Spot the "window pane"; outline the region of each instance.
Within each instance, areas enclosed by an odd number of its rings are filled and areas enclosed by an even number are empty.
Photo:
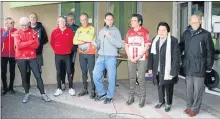
[[[80,13],[84,13],[83,12],[88,14],[89,18],[89,23],[93,25],[94,25],[94,2],[80,2]]]
[[[212,2],[212,27],[215,22],[220,22],[220,2]],[[217,41],[215,37],[214,39],[214,33],[212,32],[213,41],[215,45],[215,48],[219,50],[220,48],[220,43],[218,39]]]
[[[62,16],[66,16],[68,13],[73,12],[74,12],[75,8],[75,2],[62,2],[61,5],[61,14]],[[72,10],[72,11],[71,12],[71,10]]]
[[[123,40],[124,38],[124,37],[129,28],[129,22],[132,14],[137,13],[137,2],[110,2],[110,12],[113,13],[115,18],[114,19],[114,23],[116,27],[118,27],[121,33]]]
[[[61,5],[61,15],[65,16],[69,13],[71,12],[75,13],[75,18],[76,24],[80,24],[80,19],[79,21],[80,14],[84,12],[88,14],[89,18],[89,24],[90,22],[93,26],[94,24],[94,2],[62,2]]]

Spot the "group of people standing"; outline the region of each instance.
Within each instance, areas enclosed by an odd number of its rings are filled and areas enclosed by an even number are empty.
[[[95,36],[95,28],[88,23],[89,14],[83,13],[80,16],[81,27],[74,24],[75,19],[74,14],[70,13],[65,17],[61,16],[57,18],[58,27],[53,30],[50,37],[50,43],[55,55],[55,60],[57,88],[53,96],[60,96],[65,89],[65,81],[66,73],[69,83],[69,94],[72,96],[76,95],[75,89],[73,81],[75,70],[75,62],[77,51],[79,55],[79,59],[82,75],[83,89],[78,93],[78,97],[90,94],[90,98],[96,101],[104,100],[104,105],[112,102],[114,96],[117,73],[117,58],[119,49],[125,48],[128,59],[128,69],[130,89],[128,99],[126,103],[128,105],[134,103],[135,96],[136,76],[138,80],[140,89],[139,95],[139,108],[145,107],[146,89],[145,73],[153,74],[153,84],[157,85],[159,98],[159,102],[154,108],[160,108],[165,104],[165,112],[170,111],[172,103],[174,86],[178,81],[178,76],[180,69],[182,51],[184,54],[184,58],[182,62],[186,75],[187,109],[183,111],[190,116],[196,116],[199,112],[202,101],[204,86],[205,74],[211,71],[213,63],[213,57],[214,47],[211,36],[209,32],[201,28],[201,18],[197,15],[191,15],[190,24],[183,34],[179,44],[177,39],[170,34],[170,26],[165,22],[160,22],[157,27],[157,35],[151,40],[149,36],[149,31],[143,27],[143,17],[139,14],[132,14],[130,24],[131,27],[128,31],[123,42],[119,29],[114,24],[114,15],[111,13],[106,13],[104,21],[106,25],[99,31],[98,36]],[[13,85],[15,74],[15,67],[16,61],[22,77],[22,85],[25,91],[25,95],[23,99],[23,103],[27,103],[29,99],[30,78],[31,69],[37,81],[37,86],[40,91],[43,100],[49,102],[50,98],[45,94],[43,80],[41,76],[43,63],[43,45],[48,42],[48,38],[45,29],[39,21],[36,13],[30,13],[29,18],[25,17],[19,18],[20,30],[14,29],[14,20],[10,17],[4,18],[4,27],[1,31],[1,47],[2,45],[1,61],[3,89],[2,96],[9,92],[14,93]],[[102,77],[105,69],[107,70],[108,85],[106,90],[104,87]],[[10,66],[10,84],[8,89],[6,76],[7,70],[7,64],[9,60]],[[88,70],[91,78],[91,89],[88,89]],[[97,60],[96,53],[98,54]]]

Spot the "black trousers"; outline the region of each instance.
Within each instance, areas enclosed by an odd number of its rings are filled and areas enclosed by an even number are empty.
[[[88,78],[87,73],[88,75],[88,69],[90,74],[91,80],[92,91],[93,90],[95,90],[95,85],[93,79],[93,71],[95,64],[95,55],[93,54],[79,54],[80,67],[81,67],[82,74],[83,84],[84,90],[88,90],[88,81],[87,83]]]
[[[37,86],[40,91],[41,94],[45,94],[44,90],[44,86],[40,71],[40,68],[36,58],[32,59],[21,59],[17,60],[17,64],[21,74],[22,79],[22,83],[24,90],[25,88],[25,93],[29,93],[29,90],[27,80],[28,79],[27,74],[27,69],[29,68],[31,69],[33,73],[35,78],[36,78],[37,82]]]
[[[65,68],[67,73],[69,84],[69,88],[73,88],[73,80],[71,70],[71,61],[70,54],[66,55],[57,55],[56,53],[55,58],[55,62],[57,74],[57,88],[61,89],[61,82],[63,70],[63,63],[65,64]]]
[[[159,101],[161,103],[165,103],[165,101],[168,105],[172,105],[173,93],[174,84],[170,84],[168,85],[158,85],[158,89]],[[166,93],[166,102],[165,99],[165,91]]]
[[[71,60],[71,66],[72,80],[73,80],[75,72],[75,62],[77,51],[76,49],[75,51],[71,52],[70,56]],[[62,64],[61,68],[63,69],[61,74],[61,78],[62,84],[65,84],[66,72],[67,74],[65,64],[63,61]]]
[[[1,57],[1,77],[3,86],[3,90],[5,91],[12,90],[13,88],[14,81],[15,77],[15,69],[16,61],[14,57]],[[8,89],[7,81],[7,67],[9,61],[9,65],[10,79],[9,87]]]
[[[42,54],[37,55],[37,58],[36,58],[39,65],[40,71],[41,74],[42,72],[42,68],[41,68],[43,65],[43,60],[42,56],[43,58]],[[30,88],[30,82],[31,72],[30,67],[27,63],[27,80],[28,88]]]

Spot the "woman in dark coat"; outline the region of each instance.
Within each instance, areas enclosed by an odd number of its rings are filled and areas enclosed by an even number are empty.
[[[178,75],[180,67],[180,53],[178,45],[178,41],[175,37],[171,36],[170,35],[170,29],[169,25],[165,22],[160,22],[158,25],[157,30],[158,34],[153,40],[151,47],[149,51],[148,72],[149,74],[153,74],[153,83],[157,85],[158,88],[159,102],[155,107],[156,108],[161,108],[166,102],[165,109],[166,112],[170,111],[172,103],[173,93],[174,83],[175,85],[178,81]],[[166,96],[167,98],[165,103],[165,90],[166,92]]]

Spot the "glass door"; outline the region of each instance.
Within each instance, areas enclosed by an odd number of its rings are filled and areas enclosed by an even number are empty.
[[[190,3],[188,2],[178,2],[177,5],[177,38],[180,39],[182,35],[182,34],[187,27],[189,22],[189,17],[191,15],[190,11],[191,11],[188,4]],[[189,14],[190,12],[190,15]]]

